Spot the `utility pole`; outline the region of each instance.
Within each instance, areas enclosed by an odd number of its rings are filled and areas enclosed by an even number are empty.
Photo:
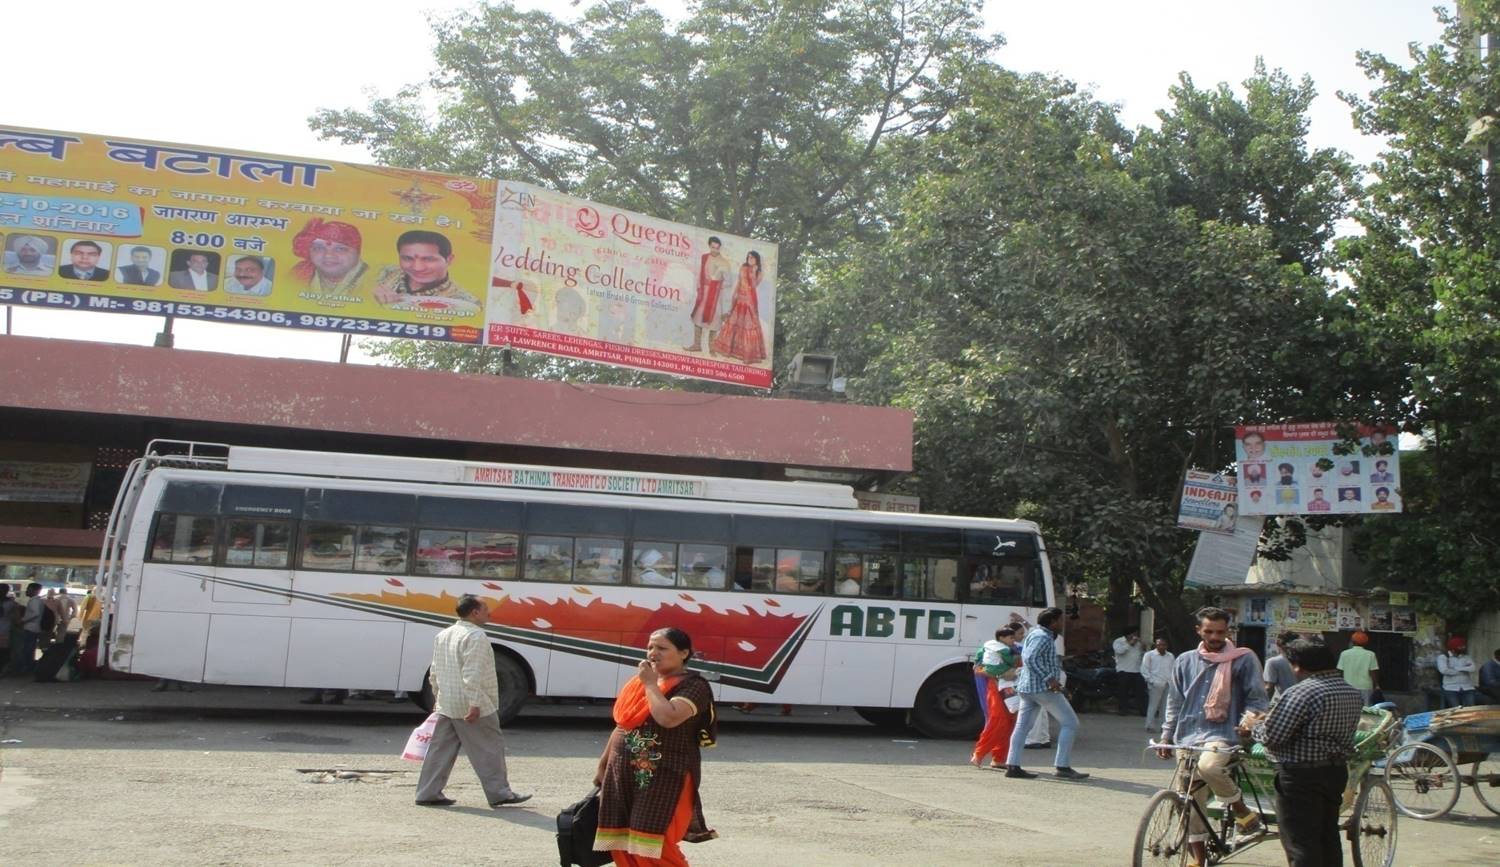
[[[1484,180],[1488,209],[1492,215],[1500,210],[1500,172],[1496,172],[1497,144],[1496,139],[1500,134],[1500,106],[1482,106],[1482,115],[1471,119],[1470,137],[1477,136],[1482,162],[1481,170]],[[1472,31],[1463,48],[1464,54],[1479,66],[1495,51],[1497,33],[1478,30],[1479,18],[1475,13],[1472,0],[1459,0],[1457,7],[1458,18],[1461,26]],[[1482,71],[1469,83],[1477,93],[1484,94]]]

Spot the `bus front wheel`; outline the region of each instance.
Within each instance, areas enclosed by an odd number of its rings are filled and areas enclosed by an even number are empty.
[[[964,739],[976,737],[983,724],[983,713],[979,705],[972,670],[963,666],[951,666],[933,674],[918,691],[910,716],[912,726],[927,737],[946,739]]]

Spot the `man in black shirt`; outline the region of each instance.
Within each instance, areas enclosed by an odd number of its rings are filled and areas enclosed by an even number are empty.
[[[1277,696],[1266,715],[1253,723],[1253,738],[1264,744],[1276,766],[1275,805],[1281,840],[1290,867],[1341,867],[1343,860],[1338,817],[1348,774],[1347,767],[1363,705],[1361,693],[1342,679],[1331,650],[1321,643],[1300,639],[1287,644],[1284,653],[1299,683]]]

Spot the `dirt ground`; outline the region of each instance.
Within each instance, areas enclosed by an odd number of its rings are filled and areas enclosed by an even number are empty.
[[[140,682],[27,683],[0,680],[0,739],[21,741],[0,746],[0,832],[7,864],[363,864],[476,863],[535,867],[557,864],[554,816],[585,793],[610,723],[605,705],[536,704],[506,730],[512,782],[536,796],[524,806],[490,810],[463,758],[447,791],[460,805],[446,810],[413,806],[417,766],[398,758],[409,731],[422,717],[414,707],[353,701],[341,708],[299,706],[292,691],[219,687],[157,694]],[[1073,765],[1095,775],[1088,783],[1013,780],[965,765],[969,745],[881,732],[846,711],[802,707],[784,719],[769,705],[748,716],[726,708],[719,746],[705,754],[704,811],[722,839],[684,848],[694,865],[990,865],[995,864],[1128,865],[1133,835],[1147,797],[1170,777],[1167,765],[1141,753],[1145,735],[1139,718],[1085,714]],[[1500,864],[1500,821],[1465,792],[1451,817],[1435,822],[1400,820],[1398,865]],[[1231,865],[1283,865],[1279,845],[1272,841],[1235,856]],[[1052,755],[1028,750],[1026,763],[1045,772]]]

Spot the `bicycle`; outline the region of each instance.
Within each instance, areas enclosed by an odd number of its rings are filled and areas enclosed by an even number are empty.
[[[1195,814],[1210,831],[1205,844],[1207,852],[1206,865],[1213,865],[1262,841],[1278,838],[1275,813],[1262,801],[1274,791],[1275,767],[1259,744],[1249,749],[1230,747],[1235,756],[1230,770],[1249,807],[1252,800],[1265,832],[1245,840],[1235,836],[1233,812],[1214,800],[1204,809],[1190,794],[1201,779],[1197,772],[1197,755],[1209,750],[1203,748],[1151,743],[1147,749],[1188,749],[1191,753],[1186,774],[1174,774],[1174,787],[1158,791],[1150,800],[1136,833],[1132,863],[1134,867],[1186,865],[1188,857],[1187,837],[1190,818]],[[1353,867],[1391,867],[1395,860],[1398,813],[1395,800],[1383,774],[1370,772],[1400,734],[1395,716],[1386,710],[1366,709],[1355,736],[1354,752],[1349,761],[1349,783],[1345,791],[1343,809],[1347,814],[1340,827],[1350,843]]]
[[[1186,865],[1189,854],[1187,836],[1194,815],[1208,831],[1205,847],[1207,854],[1206,864],[1217,864],[1235,852],[1276,837],[1274,813],[1268,812],[1261,798],[1271,791],[1269,783],[1247,766],[1243,748],[1236,746],[1221,749],[1169,744],[1149,743],[1147,750],[1168,749],[1189,753],[1183,773],[1174,772],[1174,788],[1157,791],[1151,798],[1137,831],[1133,859],[1134,867]],[[1214,800],[1205,808],[1191,794],[1203,782],[1198,769],[1199,757],[1206,752],[1229,752],[1232,756],[1230,767],[1231,776],[1241,791],[1244,802],[1258,816],[1263,832],[1242,840],[1236,832],[1233,811]]]

